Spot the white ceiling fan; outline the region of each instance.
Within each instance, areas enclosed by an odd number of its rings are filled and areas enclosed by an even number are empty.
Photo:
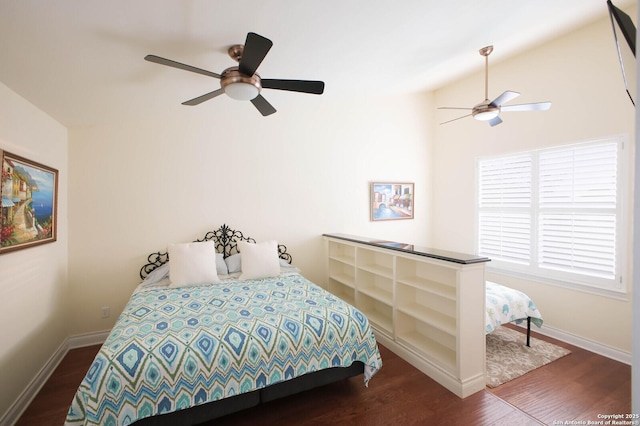
[[[471,110],[471,113],[439,124],[446,124],[466,117],[471,116],[480,121],[487,121],[492,127],[503,122],[499,115],[502,111],[539,111],[548,110],[551,106],[551,102],[543,102],[504,106],[504,104],[516,98],[520,93],[507,90],[490,102],[488,96],[488,57],[493,50],[493,46],[486,46],[479,50],[480,54],[485,57],[485,100],[470,108],[466,107],[440,107],[437,109]]]

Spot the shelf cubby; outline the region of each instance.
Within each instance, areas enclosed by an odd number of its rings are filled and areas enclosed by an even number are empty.
[[[334,242],[329,242],[329,259],[331,259],[351,266],[355,265],[355,247],[342,244]]]
[[[411,259],[401,258],[397,260],[398,266],[397,281],[415,287],[452,300],[456,300],[456,271],[437,265],[430,263],[421,263]]]
[[[393,277],[393,258],[388,256],[386,253],[374,250],[360,249],[357,254],[357,261],[356,263],[358,268],[372,273],[378,275],[384,276],[389,278]]]
[[[371,323],[378,326],[386,333],[391,334],[393,329],[392,308],[391,304],[384,303],[365,294],[361,293],[357,295],[356,307],[362,311],[368,318]]]
[[[330,273],[329,277],[332,279],[350,287],[355,287],[355,268],[354,266],[332,258],[329,258],[329,269]]]
[[[432,360],[440,364],[450,371],[454,371],[456,366],[456,337],[440,330],[431,325],[402,312],[399,312],[396,319],[396,335],[398,342],[429,357]]]
[[[432,293],[403,284],[398,284],[396,288],[396,306],[398,310],[417,319],[431,324],[435,327],[453,336],[456,336],[456,301],[445,297],[435,296]]]
[[[355,290],[353,286],[345,285],[343,282],[330,278],[328,284],[328,289],[331,293],[340,298],[351,305],[355,305]]]
[[[357,284],[358,291],[368,295],[368,296],[390,305],[393,303],[393,279],[386,276],[378,275],[367,270],[363,270],[359,269],[357,272],[358,275]]]

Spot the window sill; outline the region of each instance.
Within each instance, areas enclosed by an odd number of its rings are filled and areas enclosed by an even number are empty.
[[[508,270],[508,269],[492,267],[488,264],[486,268],[486,272],[506,276],[523,279],[530,281],[537,282],[566,289],[595,295],[623,301],[630,301],[628,292],[600,288],[582,284],[569,282],[539,275],[535,275],[517,271]]]

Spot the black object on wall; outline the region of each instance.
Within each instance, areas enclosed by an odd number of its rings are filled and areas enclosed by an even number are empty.
[[[623,78],[625,89],[632,103],[635,107],[634,97],[636,94],[636,63],[635,59],[636,55],[636,27],[630,17],[620,9],[613,5],[611,1],[607,0],[607,4],[609,11],[615,41]],[[626,41],[626,45],[621,42],[618,37],[618,32],[621,33]],[[626,71],[629,71],[630,79],[627,79]],[[631,88],[629,87],[631,82]]]

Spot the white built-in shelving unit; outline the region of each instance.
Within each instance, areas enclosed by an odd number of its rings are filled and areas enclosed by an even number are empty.
[[[484,265],[490,259],[471,255],[416,247],[409,245],[342,234],[324,234],[327,257],[326,289],[364,312],[373,327],[379,342],[462,398],[485,388],[485,298]]]

